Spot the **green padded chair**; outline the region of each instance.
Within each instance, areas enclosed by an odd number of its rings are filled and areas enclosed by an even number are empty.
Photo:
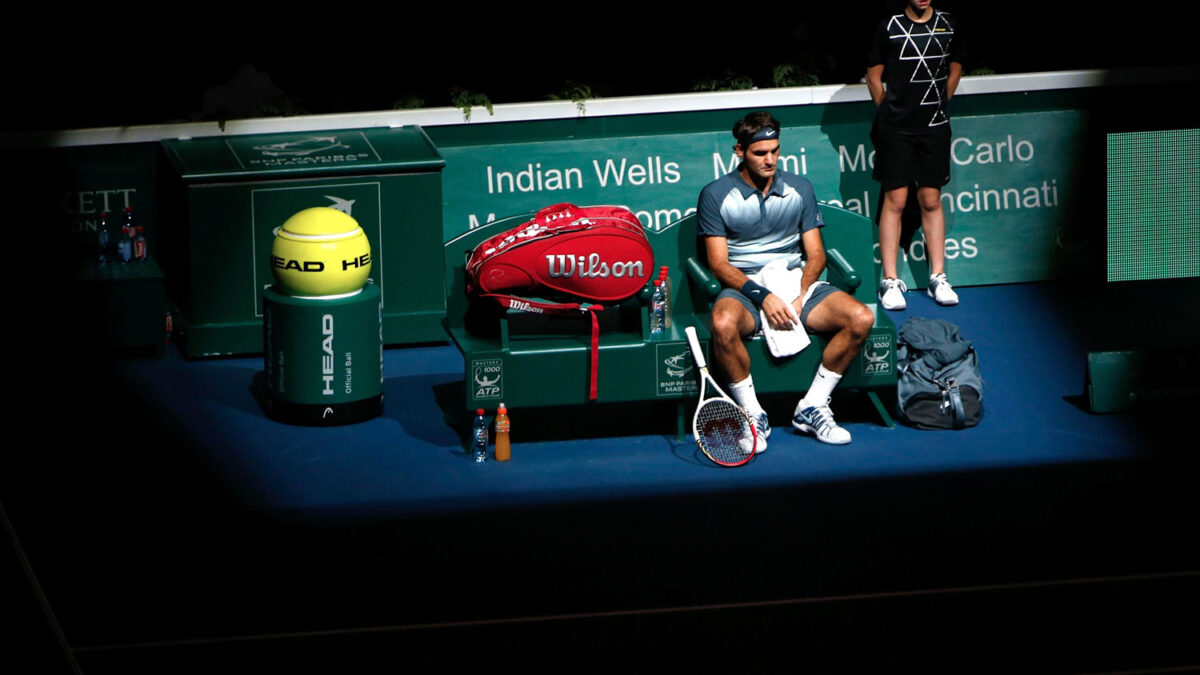
[[[874,282],[876,273],[873,250],[875,240],[874,225],[869,219],[850,211],[823,204],[821,210],[827,225],[821,231],[826,251],[827,263],[824,279],[854,296],[874,312],[875,322],[862,350],[850,365],[839,385],[839,390],[858,389],[866,393],[886,426],[895,426],[889,410],[881,400],[894,401],[897,378],[895,356],[896,326],[887,313],[878,308]],[[765,340],[760,336],[749,340],[747,344],[756,391],[767,393],[803,393],[815,374],[827,341],[823,336],[814,334],[811,345],[799,354],[785,359],[778,359],[772,356]],[[688,275],[698,296],[694,300],[694,307],[710,307],[722,287],[703,262],[703,251],[698,248],[696,215],[692,214],[679,221],[680,241],[689,240],[690,247],[680,249]],[[703,323],[706,328],[711,324],[706,316]]]

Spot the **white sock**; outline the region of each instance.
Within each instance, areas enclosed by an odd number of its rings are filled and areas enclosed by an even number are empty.
[[[751,415],[756,416],[764,412],[755,394],[752,377],[748,376],[747,378],[739,382],[731,383],[729,387],[731,397]]]
[[[833,390],[842,378],[841,374],[832,371],[820,365],[812,383],[802,400],[810,405],[822,406],[827,404]]]

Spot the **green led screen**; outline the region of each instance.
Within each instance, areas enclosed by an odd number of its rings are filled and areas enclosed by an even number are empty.
[[[1107,280],[1116,281],[1200,277],[1200,129],[1191,129],[1107,134],[1107,227],[1108,247]]]

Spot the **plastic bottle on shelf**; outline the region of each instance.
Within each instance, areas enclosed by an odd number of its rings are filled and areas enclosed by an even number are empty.
[[[111,230],[109,225],[107,212],[102,212],[99,217],[99,222],[97,228],[97,241],[98,265],[105,265],[110,261],[111,255]]]
[[[650,335],[662,335],[665,328],[665,293],[660,279],[654,280],[654,288],[651,300],[650,313]]]
[[[147,253],[146,239],[141,227],[135,224],[134,219],[133,210],[131,206],[126,206],[124,210],[124,220],[123,231],[128,230],[128,234],[131,248],[130,257],[132,260],[140,262],[145,260]]]
[[[133,234],[128,224],[121,227],[121,234],[117,243],[117,255],[122,263],[127,263],[131,261],[133,253]]]
[[[474,424],[473,449],[474,461],[481,464],[487,460],[488,438],[489,440],[488,424],[483,409],[477,409]]]
[[[134,261],[141,262],[145,260],[147,256],[147,244],[141,227],[138,227],[132,242],[132,256]]]
[[[495,447],[495,459],[498,461],[508,461],[511,457],[511,448],[509,431],[511,426],[505,403],[501,402],[498,409],[495,421],[495,430],[496,434]]]
[[[669,275],[669,271],[667,266],[661,266],[659,278],[662,280],[664,291],[664,329],[669,329],[673,326],[671,307],[673,294],[672,293],[672,284]]]

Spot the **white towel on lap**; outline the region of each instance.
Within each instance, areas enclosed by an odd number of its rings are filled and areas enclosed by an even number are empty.
[[[800,296],[802,285],[803,269],[799,266],[789,269],[789,258],[780,258],[769,263],[749,278],[784,300],[793,316],[793,328],[786,330],[779,330],[771,327],[764,313],[760,310],[761,326],[764,337],[773,356],[780,358],[797,354],[810,344],[810,339],[792,305],[793,301]],[[817,281],[807,291],[801,306],[806,303],[816,287],[827,282]]]

